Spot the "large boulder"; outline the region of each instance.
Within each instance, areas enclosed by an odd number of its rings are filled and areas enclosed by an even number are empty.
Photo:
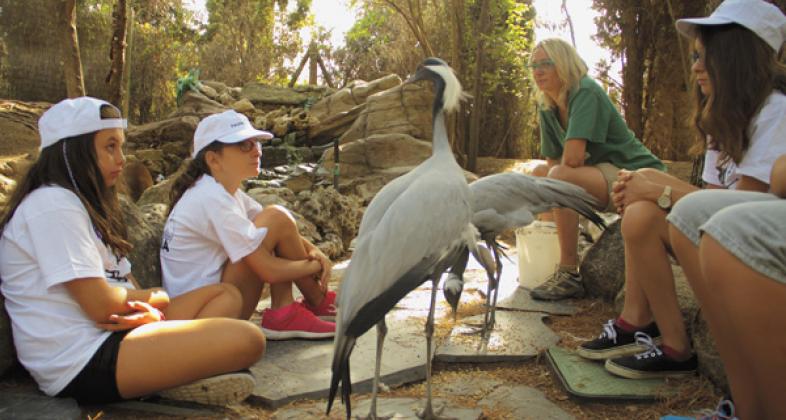
[[[0,141],[0,155],[4,156],[13,155],[18,155],[28,153],[37,154],[40,143],[37,126],[38,120],[45,110],[49,108],[52,104],[40,102],[26,102],[10,100],[0,100],[0,133],[2,133],[2,141]]]
[[[347,131],[365,108],[365,103],[364,103],[347,110],[332,114],[326,116],[308,128],[308,138],[311,144],[320,145],[330,142],[339,137]]]
[[[302,86],[291,88],[267,85],[254,82],[250,82],[242,87],[241,95],[249,100],[257,107],[264,106],[277,106],[281,105],[298,106],[308,102],[315,102],[330,92],[329,88],[314,86]]]
[[[162,204],[151,204],[139,207],[126,197],[121,195],[121,205],[128,230],[129,239],[134,248],[128,258],[132,265],[132,273],[143,288],[160,287],[162,282],[159,254],[163,229],[167,214],[167,206]]]
[[[351,178],[368,175],[395,167],[412,167],[419,164],[431,156],[431,146],[430,142],[421,141],[407,134],[399,133],[386,133],[373,135],[339,146],[339,158],[340,178]],[[321,161],[324,169],[332,174],[334,167],[334,148],[328,148],[323,154]]]
[[[343,195],[331,187],[303,191],[298,194],[298,200],[295,206],[295,210],[311,221],[317,226],[324,238],[333,238],[332,234],[339,239],[339,248],[331,247],[331,251],[338,255],[328,255],[334,258],[342,254],[344,250],[349,248],[350,242],[356,237],[362,215],[362,202],[358,197],[350,195]]]
[[[167,152],[176,154],[179,158],[184,158],[188,156],[193,142],[193,136],[200,119],[198,116],[177,116],[170,118],[138,126],[133,126],[129,128],[127,135],[128,146],[131,150],[148,149],[159,149],[167,145]]]
[[[418,139],[432,139],[432,106],[434,98],[434,93],[431,86],[423,84],[403,84],[369,96],[366,102],[366,106],[352,125],[339,139],[342,144],[377,134],[405,134]]]
[[[343,88],[314,104],[310,109],[311,115],[317,119],[322,120],[329,116],[339,113],[347,111],[365,102],[370,95],[392,88],[401,84],[401,80],[397,74],[391,74],[384,77],[368,82],[360,80],[353,81]]]
[[[601,298],[608,302],[613,302],[618,293],[624,287],[625,277],[624,245],[621,233],[621,222],[617,221],[609,225],[587,252],[580,265],[580,270],[588,296]]]
[[[225,111],[229,108],[221,103],[211,99],[202,93],[193,90],[189,90],[183,94],[177,109],[172,116],[181,115],[195,115],[204,116]]]

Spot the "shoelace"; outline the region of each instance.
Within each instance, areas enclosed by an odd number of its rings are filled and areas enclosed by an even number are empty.
[[[609,321],[603,325],[603,330],[598,338],[602,339],[605,338],[609,338],[615,345],[617,342],[617,334],[616,330],[614,326],[614,320],[607,320]]]
[[[636,360],[646,359],[651,357],[655,357],[660,356],[663,354],[661,350],[649,335],[641,331],[637,331],[634,335],[635,340],[638,345],[646,346],[648,348],[643,352],[635,355]]]
[[[701,420],[738,420],[735,414],[735,407],[732,401],[722,398],[716,407],[715,412],[709,409],[705,409],[700,412],[698,412],[702,416],[698,418]]]

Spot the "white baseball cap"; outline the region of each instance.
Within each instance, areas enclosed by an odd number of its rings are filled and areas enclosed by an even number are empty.
[[[203,119],[197,126],[194,136],[194,145],[192,157],[195,157],[204,148],[215,141],[229,144],[241,142],[247,139],[254,138],[259,138],[265,140],[273,138],[272,134],[266,131],[258,130],[253,127],[246,116],[233,110],[229,110],[224,112],[211,115]]]
[[[747,28],[763,40],[778,53],[786,37],[786,17],[777,6],[762,0],[725,0],[716,8],[710,16],[702,18],[679,19],[676,23],[677,29],[683,34],[691,37],[696,35],[696,26],[702,25],[721,25],[735,23]]]
[[[102,106],[109,106],[118,109],[104,100],[84,96],[72,99],[66,99],[57,103],[43,113],[38,122],[39,131],[41,139],[41,149],[54,144],[62,139],[99,131],[105,129],[116,128],[127,129],[127,120],[120,118],[114,118],[102,119],[100,111]]]

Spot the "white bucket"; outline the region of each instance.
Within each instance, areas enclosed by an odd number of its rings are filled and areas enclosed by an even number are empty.
[[[528,226],[516,230],[516,240],[518,256],[519,276],[519,282],[521,286],[532,289],[544,283],[547,278],[554,272],[555,267],[559,262],[560,253],[556,225],[552,222],[535,221]]]

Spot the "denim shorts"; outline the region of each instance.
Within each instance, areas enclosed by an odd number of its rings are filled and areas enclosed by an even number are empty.
[[[771,194],[745,191],[719,190],[702,190],[687,195],[677,202],[666,219],[698,247],[701,234],[705,233],[711,236],[722,246],[753,270],[786,285],[786,201]]]

